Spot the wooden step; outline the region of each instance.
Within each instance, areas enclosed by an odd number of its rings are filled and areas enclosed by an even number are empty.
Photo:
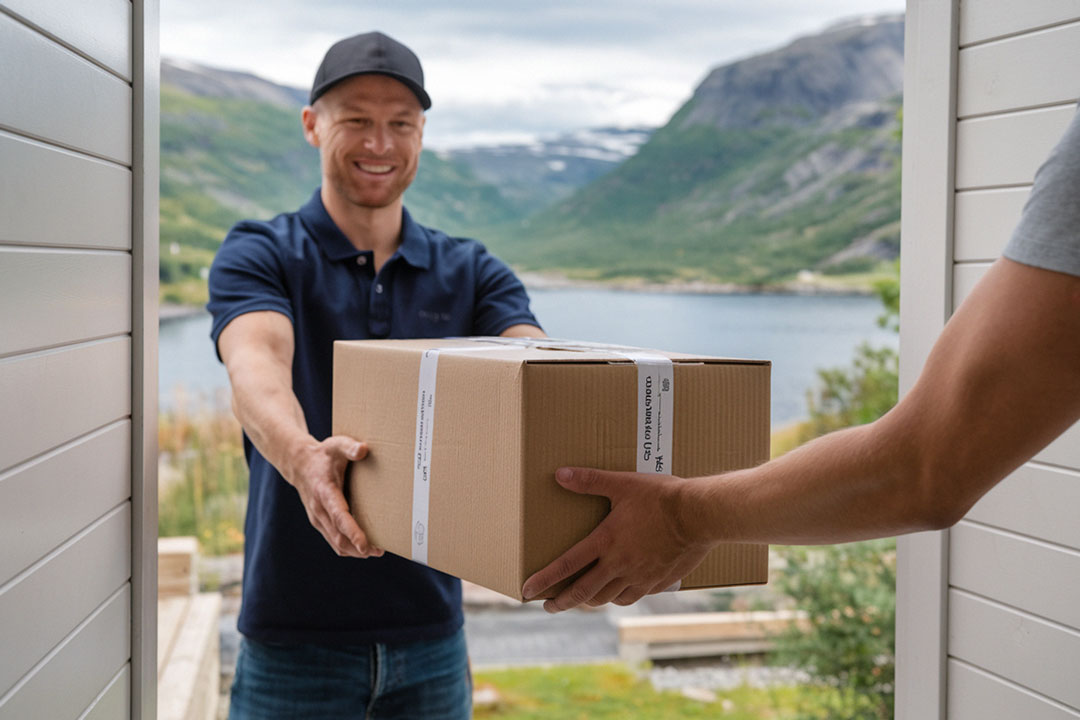
[[[181,536],[158,538],[158,598],[193,595],[198,589],[197,573],[198,544],[195,537]]]
[[[212,720],[216,718],[220,679],[219,622],[222,599],[220,593],[202,593],[194,595],[160,599],[158,605],[158,720]]]
[[[794,622],[805,627],[805,613],[793,611],[766,611],[762,612],[731,612],[697,613],[628,617],[617,619],[620,656],[627,661],[636,662],[648,659],[667,659],[762,653],[772,649],[774,636],[780,634]]]

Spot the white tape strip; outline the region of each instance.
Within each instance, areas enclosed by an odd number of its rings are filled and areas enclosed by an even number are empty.
[[[427,564],[429,502],[431,467],[431,450],[433,433],[438,359],[440,352],[437,348],[423,352],[420,365],[417,400],[412,519],[413,517],[412,549],[412,560]]]
[[[638,406],[637,413],[638,425],[636,455],[636,468],[639,473],[670,474],[673,457],[672,440],[674,385],[672,360],[664,356],[642,352],[620,353],[633,361],[637,367],[638,379]]]
[[[414,464],[412,519],[412,561],[428,564],[428,548],[430,544],[429,517],[432,448],[434,433],[438,360],[440,353],[461,353],[518,349],[514,347],[476,346],[425,350],[421,358],[418,382]]]

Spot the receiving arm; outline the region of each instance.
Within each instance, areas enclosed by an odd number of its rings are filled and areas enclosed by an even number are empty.
[[[687,513],[688,530],[720,541],[732,539],[781,543],[833,543],[952,526],[991,488],[1080,418],[1080,277],[1039,269],[1004,259],[995,264],[947,324],[914,387],[895,408],[873,424],[828,435],[759,468],[695,483],[685,507],[705,502],[712,511],[726,504],[730,512]]]

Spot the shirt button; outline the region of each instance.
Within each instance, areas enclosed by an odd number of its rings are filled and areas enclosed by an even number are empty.
[[[368,261],[367,255],[359,255],[356,259],[357,265],[361,266],[365,266]]]
[[[383,286],[380,282],[379,284],[376,284],[375,289],[376,293],[381,294],[383,291]]]

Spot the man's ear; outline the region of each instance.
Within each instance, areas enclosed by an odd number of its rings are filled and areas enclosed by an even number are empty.
[[[301,117],[303,133],[305,138],[309,144],[316,148],[320,148],[320,141],[316,130],[317,110],[312,106],[305,106],[301,112]]]

